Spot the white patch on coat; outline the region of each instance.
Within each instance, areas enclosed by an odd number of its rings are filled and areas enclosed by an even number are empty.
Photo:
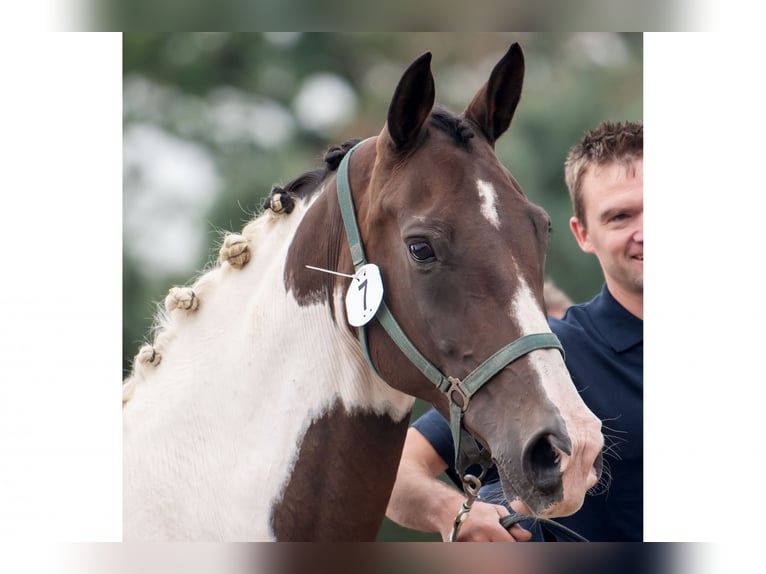
[[[128,381],[132,393],[124,408],[124,540],[263,541],[275,538],[269,523],[272,505],[278,501],[298,456],[298,449],[308,428],[340,401],[347,410],[372,411],[400,422],[411,410],[414,399],[389,387],[369,370],[357,342],[346,327],[331,320],[327,303],[301,307],[283,285],[284,267],[290,241],[309,206],[300,201],[290,216],[263,215],[243,229],[253,251],[251,261],[240,270],[223,265],[201,277],[193,287],[200,298],[199,310],[174,324],[172,316],[156,343],[164,357],[159,367],[141,370]],[[342,308],[342,294],[335,293],[335,309]]]
[[[491,183],[481,180],[477,180],[477,185],[480,201],[481,214],[498,230],[500,227],[500,222],[496,206],[497,198],[497,194],[495,188]]]

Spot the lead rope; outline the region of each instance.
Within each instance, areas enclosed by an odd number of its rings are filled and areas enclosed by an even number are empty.
[[[476,441],[465,430],[461,429],[460,434],[462,439],[456,457],[455,467],[461,478],[465,498],[454,520],[451,532],[447,539],[448,542],[455,542],[462,524],[466,521],[474,503],[479,496],[479,490],[492,462],[487,450],[481,449]],[[563,541],[570,541],[587,542],[588,540],[576,532],[557,522],[546,518],[522,514],[514,513],[500,518],[499,523],[505,530],[509,530],[515,524],[527,520],[544,525],[548,531],[554,534]],[[469,465],[475,465],[481,469],[478,477],[467,472]]]
[[[505,530],[509,530],[512,526],[525,520],[531,520],[543,524],[552,532],[563,536],[567,541],[582,542],[589,542],[586,538],[574,531],[553,520],[529,515],[519,514],[510,514],[500,518],[499,523]],[[462,503],[460,509],[455,518],[451,532],[447,539],[447,542],[455,542],[462,523],[466,520],[474,502],[478,497],[479,490],[481,487],[481,481],[475,476],[468,474],[462,478],[463,486],[466,497]]]
[[[507,530],[514,525],[524,520],[531,520],[545,525],[549,531],[562,536],[569,542],[589,542],[586,538],[565,526],[553,520],[527,515],[517,514],[503,516],[500,521],[501,526]]]

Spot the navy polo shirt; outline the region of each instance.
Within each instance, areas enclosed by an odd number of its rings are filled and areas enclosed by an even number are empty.
[[[561,320],[549,319],[551,329],[559,338],[566,352],[566,363],[575,385],[587,406],[603,421],[605,474],[612,476],[608,489],[597,487],[596,493],[586,495],[583,507],[572,516],[556,520],[592,541],[643,541],[643,321],[630,313],[615,300],[604,285],[600,293],[589,302],[571,306]],[[450,466],[447,474],[459,485],[458,477],[451,466],[454,460],[454,449],[448,422],[432,408],[413,424]],[[494,467],[485,479],[481,497],[494,501],[490,496],[500,490],[497,474]],[[535,539],[542,539],[540,529],[531,527]]]

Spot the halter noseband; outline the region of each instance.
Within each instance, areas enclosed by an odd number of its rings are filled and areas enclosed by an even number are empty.
[[[557,348],[564,356],[564,351],[559,340],[553,332],[529,334],[523,336],[502,348],[486,360],[462,380],[444,374],[417,350],[396,321],[383,300],[375,316],[389,336],[397,346],[422,374],[443,393],[447,395],[450,407],[450,426],[455,449],[455,467],[461,475],[465,469],[458,466],[463,415],[472,397],[482,386],[507,365],[534,350],[548,348]],[[356,220],[355,211],[348,178],[348,166],[350,157],[359,146],[372,138],[368,138],[352,147],[344,157],[338,168],[337,185],[338,198],[355,269],[358,270],[367,263]],[[359,329],[359,335],[362,348],[370,368],[377,373],[369,352],[367,337],[367,325],[362,325]]]

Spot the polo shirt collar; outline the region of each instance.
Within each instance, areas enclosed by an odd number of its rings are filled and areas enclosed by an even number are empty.
[[[616,352],[622,352],[643,341],[643,321],[629,312],[613,297],[604,283],[600,294],[595,297],[590,308],[590,313],[594,326]]]

